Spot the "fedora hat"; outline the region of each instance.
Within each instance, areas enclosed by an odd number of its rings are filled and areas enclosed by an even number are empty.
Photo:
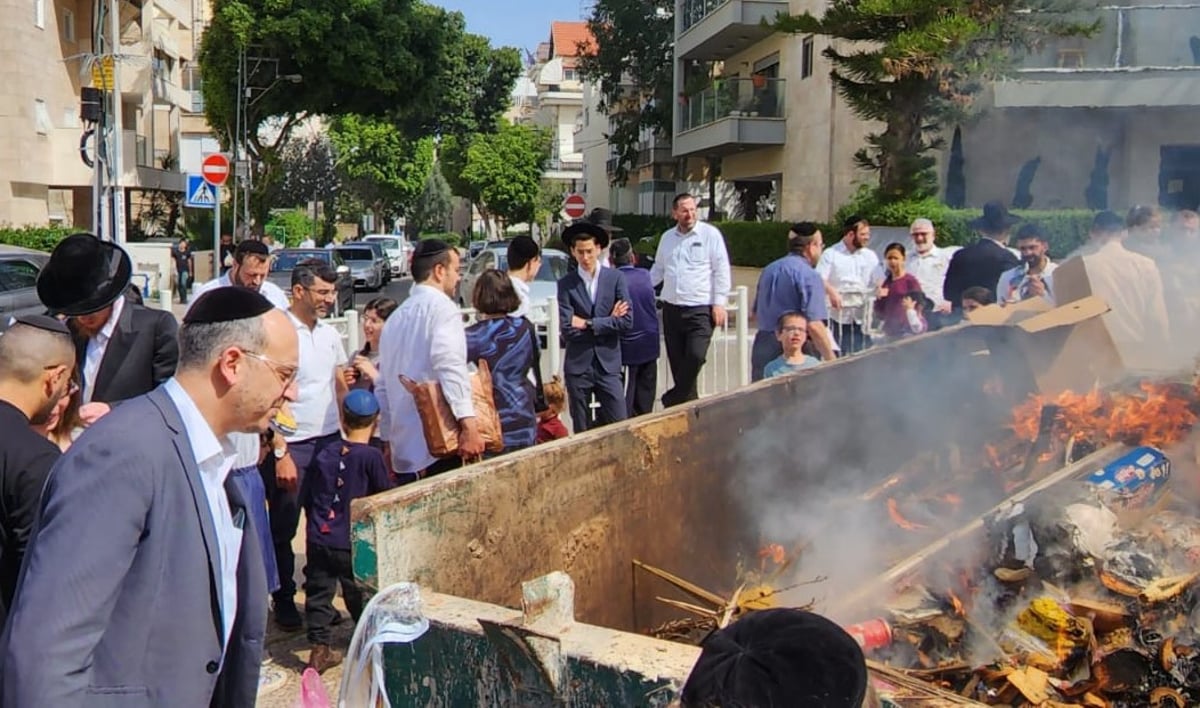
[[[585,218],[587,222],[601,227],[610,233],[619,232],[623,232],[622,228],[613,225],[613,214],[609,209],[598,207],[592,210]]]
[[[610,240],[609,232],[602,226],[585,219],[576,222],[566,228],[563,232],[561,238],[568,251],[572,250],[576,239],[584,233],[593,236],[598,248],[602,250],[608,247]]]
[[[123,295],[131,280],[132,266],[130,256],[121,248],[87,233],[78,233],[66,237],[56,245],[38,278],[36,287],[38,296],[44,306],[53,313],[69,316],[80,316],[94,313],[107,307]]]
[[[1001,201],[990,201],[984,205],[982,216],[969,222],[968,226],[972,229],[986,233],[998,233],[1005,232],[1021,220],[1009,213],[1006,206]]]

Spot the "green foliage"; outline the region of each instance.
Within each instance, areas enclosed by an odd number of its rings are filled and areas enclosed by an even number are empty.
[[[436,239],[441,240],[454,247],[461,247],[463,243],[462,235],[454,232],[430,232],[428,233],[422,233],[419,238],[422,240],[431,239]]]
[[[600,86],[599,112],[608,116],[613,126],[612,132],[606,136],[618,159],[617,168],[613,177],[614,184],[623,185],[636,162],[642,137],[647,130],[664,139],[671,135],[673,85],[674,0],[596,0],[587,24],[596,40],[595,52],[583,52],[579,68],[584,78]]]
[[[729,221],[715,224],[724,235],[731,263],[736,266],[763,267],[785,254],[787,250],[787,234],[791,224],[776,222],[761,222]]]
[[[412,119],[401,121],[402,131],[409,135],[464,135],[491,131],[500,115],[509,106],[512,87],[522,70],[520,54],[514,47],[492,48],[487,38],[465,32],[465,24],[461,13],[451,13],[450,23],[458,40],[447,47],[442,59],[437,62],[438,72],[433,88],[434,102],[424,110],[416,111]]]
[[[265,226],[266,233],[272,234],[276,241],[283,244],[287,247],[296,247],[303,241],[314,236],[314,221],[303,210],[293,209],[274,213]]]
[[[435,165],[430,171],[422,192],[416,201],[411,214],[407,221],[410,234],[444,229],[453,212],[452,195],[441,169]]]
[[[668,217],[634,214],[615,214],[613,218],[613,225],[624,230],[622,236],[627,238],[636,245],[642,239],[648,237],[657,237],[675,225],[674,220]]]
[[[395,125],[385,120],[347,114],[336,119],[329,126],[329,136],[338,157],[336,161],[345,186],[375,213],[380,225],[385,216],[409,214],[423,190],[433,168],[435,147],[432,137],[415,140],[407,139]]]
[[[60,240],[69,235],[82,230],[71,227],[45,227],[28,225],[23,227],[0,226],[0,244],[3,244],[47,252],[51,251]]]
[[[975,98],[986,83],[1012,71],[1016,58],[1029,51],[1046,37],[1088,35],[1099,29],[1099,22],[1082,23],[1069,13],[1081,6],[1078,0],[993,0],[989,2],[965,2],[957,0],[832,0],[821,18],[809,13],[779,18],[775,27],[784,32],[824,35],[834,40],[822,53],[833,65],[831,76],[838,91],[860,119],[883,122],[885,129],[867,136],[868,145],[854,155],[860,167],[879,173],[878,196],[882,202],[933,196],[937,184],[931,152],[939,149],[942,126],[969,113]]]
[[[452,187],[457,184],[463,189],[459,194],[478,204],[486,216],[498,218],[503,224],[532,220],[541,187],[541,175],[551,149],[549,133],[544,130],[501,120],[495,133],[474,135],[469,138],[449,141],[444,154],[448,181]]]

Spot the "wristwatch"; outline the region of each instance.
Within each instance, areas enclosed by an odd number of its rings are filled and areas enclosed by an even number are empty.
[[[286,447],[282,448],[275,447],[273,450],[274,456],[276,460],[280,460],[288,454],[288,450]]]
[[[593,320],[590,320],[590,319],[585,321],[585,322],[586,329],[590,329],[589,330],[593,329]]]

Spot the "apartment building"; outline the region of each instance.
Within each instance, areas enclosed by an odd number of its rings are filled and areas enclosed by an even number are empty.
[[[583,112],[583,83],[577,69],[582,47],[594,42],[585,22],[556,21],[551,23],[549,40],[539,45],[534,61],[527,71],[526,81],[518,82],[515,95],[518,103],[509,114],[525,122],[548,129],[552,136],[552,151],[543,179],[566,191],[577,191],[583,183],[583,156],[575,141],[575,133]]]
[[[80,89],[103,77],[103,66],[91,71],[93,14],[97,4],[89,0],[0,0],[0,15],[6,19],[0,27],[0,223],[19,225],[61,224],[91,229],[93,209],[93,172],[79,156],[84,127],[80,119]],[[192,0],[122,0],[105,6],[118,8],[120,33],[117,78],[122,110],[123,170],[121,181],[126,190],[127,233],[142,224],[148,193],[160,190],[181,192],[184,182],[179,169],[181,118],[193,99],[182,87],[183,75],[194,58]]]

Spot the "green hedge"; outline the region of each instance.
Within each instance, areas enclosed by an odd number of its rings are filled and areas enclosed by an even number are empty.
[[[453,247],[460,247],[463,245],[462,240],[462,235],[455,232],[431,232],[427,233],[420,233],[419,240],[434,239],[438,239],[443,241]]]
[[[70,234],[82,231],[83,230],[71,227],[47,227],[27,226],[19,227],[0,227],[0,244],[12,245],[47,252],[51,251],[59,241]]]
[[[651,237],[659,237],[665,231],[673,226],[675,222],[672,218],[661,216],[629,214],[615,214],[613,218],[613,225],[622,229],[621,236],[628,238],[631,242],[636,243],[642,238]]]

